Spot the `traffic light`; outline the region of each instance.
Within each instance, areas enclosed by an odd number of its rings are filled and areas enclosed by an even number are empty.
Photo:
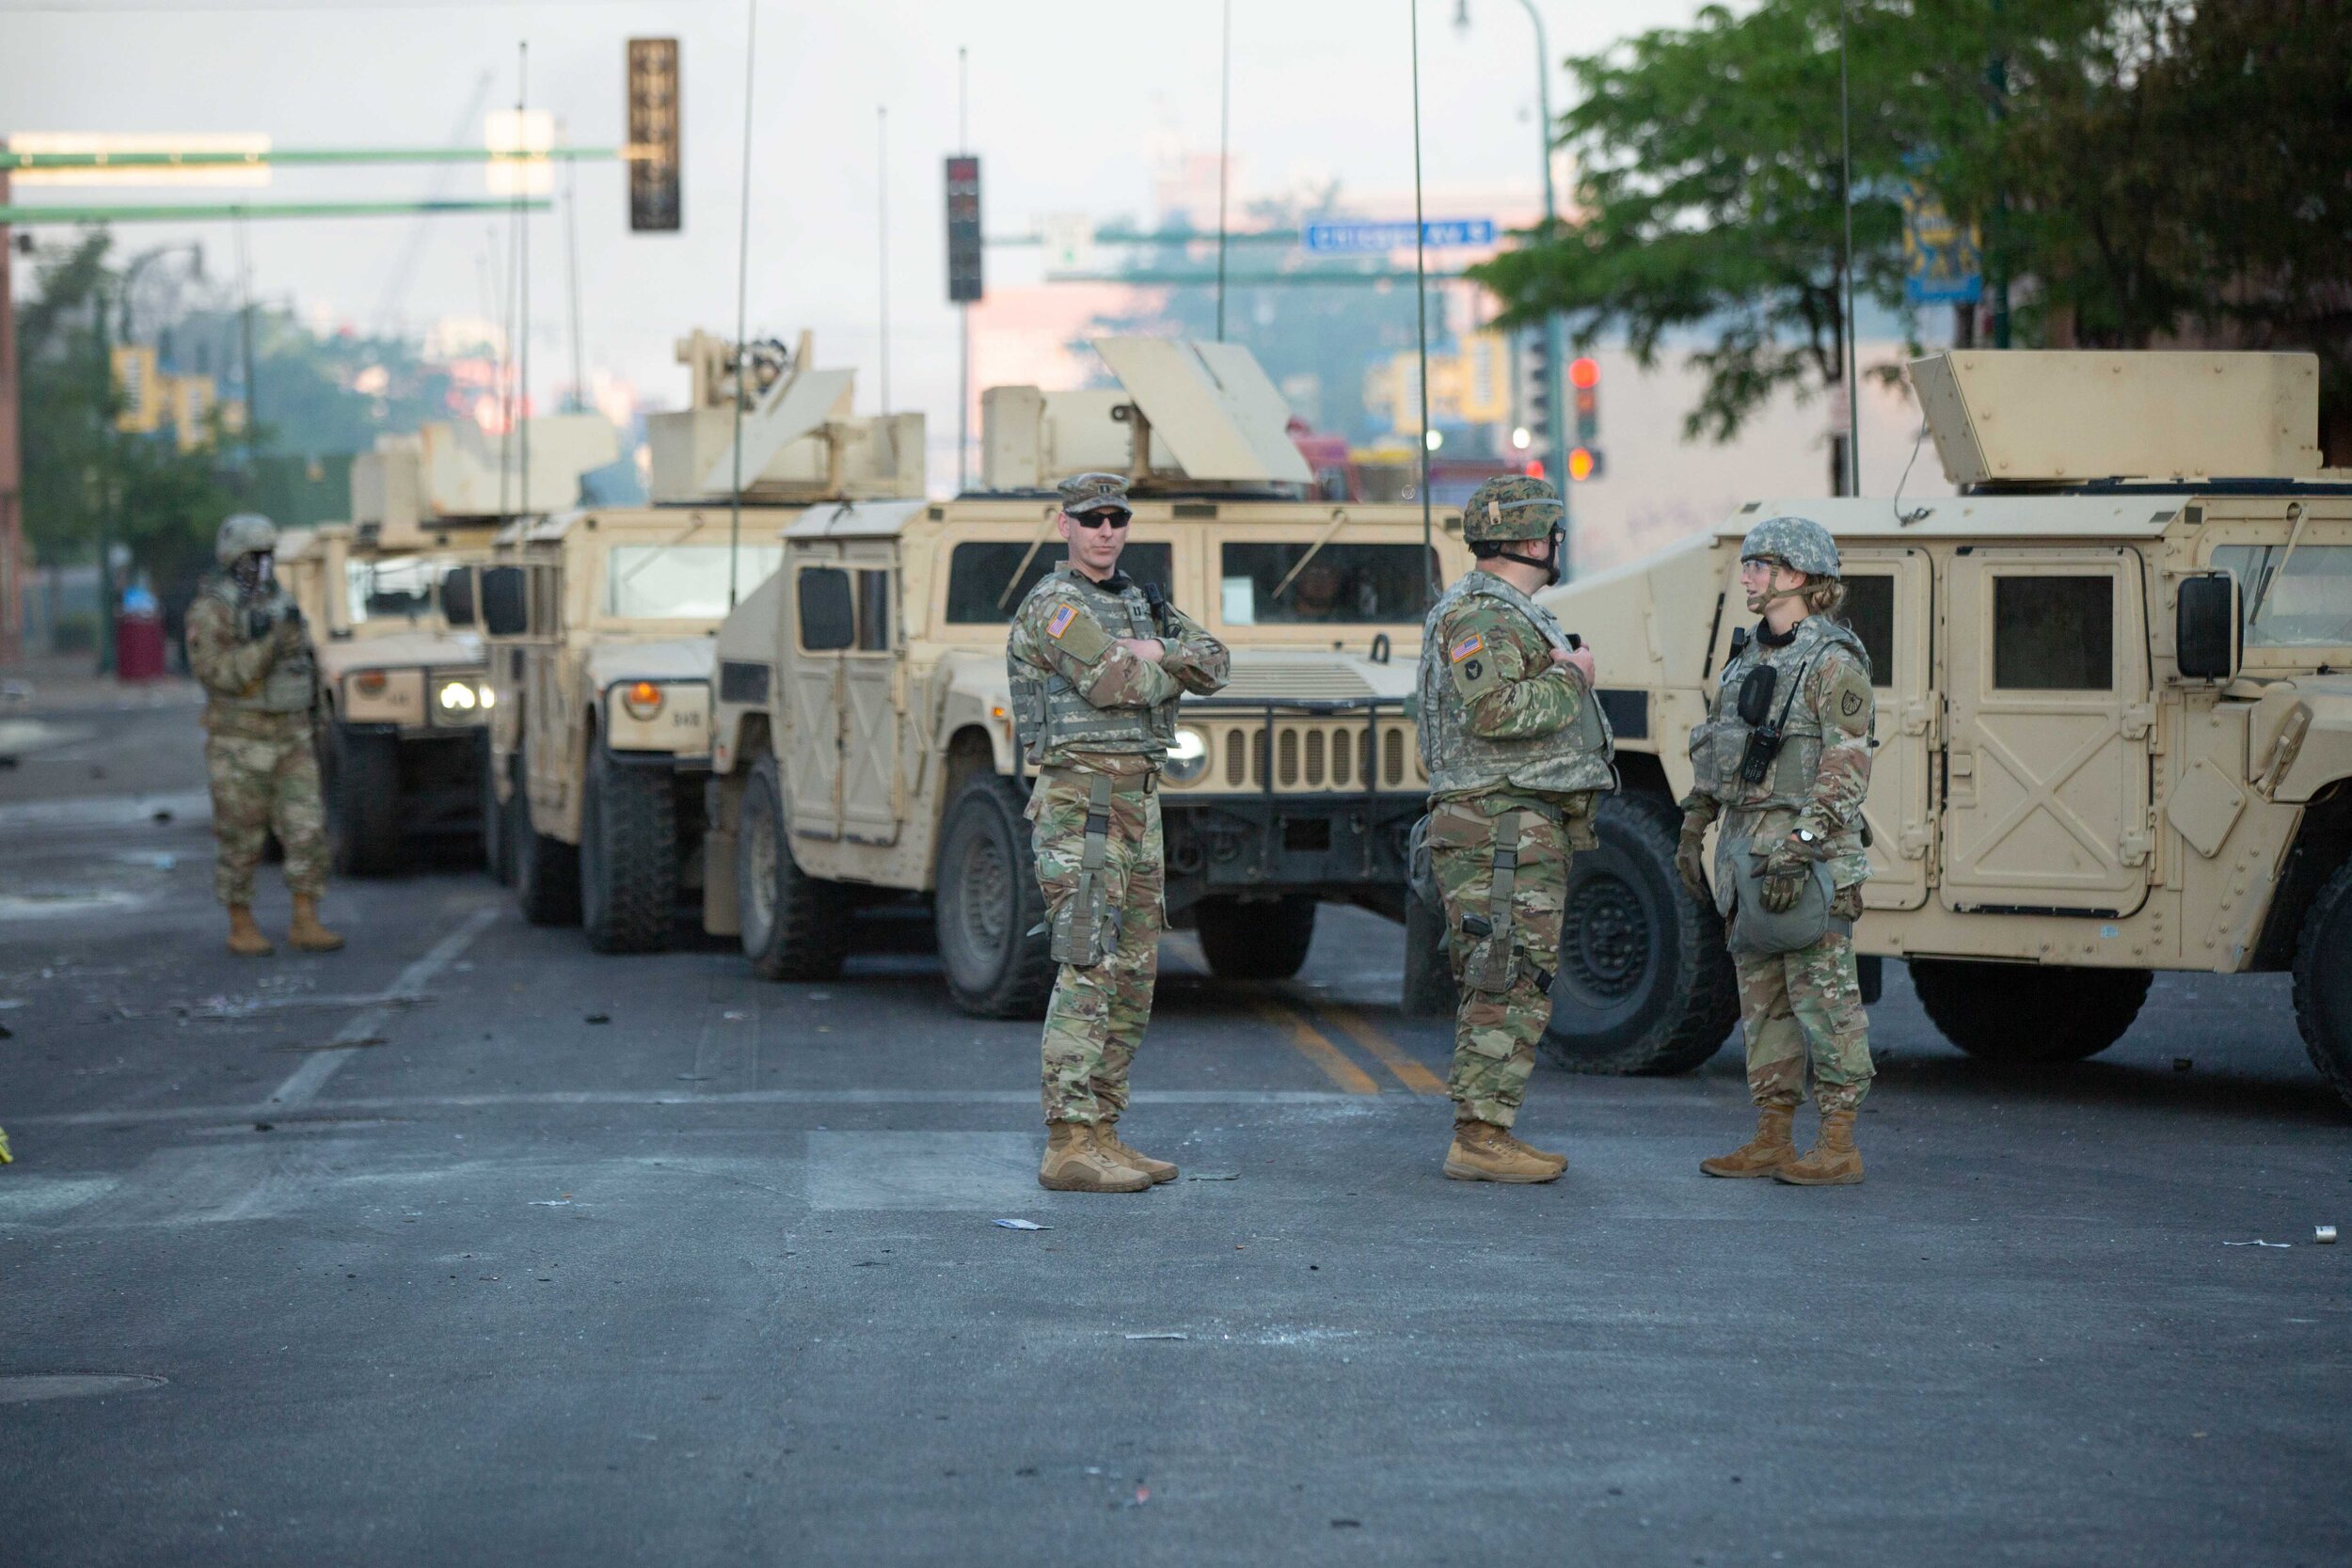
[[[961,155],[946,158],[948,300],[962,305],[981,300],[983,292],[979,159],[975,156]]]
[[[1544,442],[1549,428],[1550,387],[1549,346],[1545,331],[1539,327],[1526,335],[1525,378],[1522,393],[1525,409],[1524,424],[1537,442]]]
[[[1601,477],[1604,469],[1604,455],[1596,449],[1580,445],[1571,449],[1565,467],[1567,476],[1571,482],[1581,483]]]
[[[1569,367],[1576,438],[1580,445],[1589,447],[1597,437],[1597,390],[1600,372],[1597,361],[1588,356],[1576,358]]]
[[[627,43],[627,119],[630,147],[628,166],[630,228],[633,232],[672,232],[681,229],[681,100],[679,94],[679,44],[676,39],[631,39]]]

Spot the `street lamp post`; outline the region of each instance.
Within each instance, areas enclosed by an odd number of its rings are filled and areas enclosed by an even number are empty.
[[[1568,450],[1563,377],[1565,356],[1565,328],[1560,312],[1548,311],[1543,322],[1547,413],[1545,435],[1549,468],[1560,493],[1565,527],[1570,510],[1566,467]],[[1546,31],[1534,0],[1518,0],[1534,28],[1538,72],[1539,145],[1541,157],[1544,238],[1550,239],[1557,225],[1557,204],[1552,168],[1551,115],[1549,87],[1549,56]],[[1468,0],[1460,0],[1456,24],[1466,28],[1469,23]]]

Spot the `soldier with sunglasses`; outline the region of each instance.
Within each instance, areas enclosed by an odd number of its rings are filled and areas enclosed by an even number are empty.
[[[1118,570],[1132,519],[1123,478],[1088,472],[1061,482],[1057,531],[1068,545],[1067,559],[1027,594],[1013,617],[1007,652],[1010,689],[1025,759],[1039,773],[1027,813],[1057,972],[1042,1037],[1042,1101],[1049,1135],[1038,1180],[1048,1190],[1132,1193],[1176,1178],[1175,1164],[1141,1154],[1117,1138],[1116,1123],[1128,1103],[1127,1076],[1151,1015],[1164,911],[1163,844],[1157,786],[1183,692],[1213,693],[1228,679],[1229,651],[1198,625]]]

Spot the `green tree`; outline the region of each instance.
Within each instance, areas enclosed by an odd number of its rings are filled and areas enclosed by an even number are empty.
[[[1581,157],[1580,220],[1477,269],[1517,323],[1565,310],[1581,341],[1621,331],[1644,363],[1690,341],[1707,381],[1687,432],[1725,439],[1775,391],[1833,386],[1841,376],[1842,212],[1839,158],[1837,24],[1848,18],[1856,295],[1896,309],[1901,306],[1899,183],[1915,179],[1984,235],[1988,282],[2010,284],[2012,341],[2023,347],[2220,341],[2317,350],[2335,410],[2326,424],[2352,436],[2352,293],[2341,280],[2352,225],[2352,5],[2346,0],[1767,0],[1745,15],[1709,7],[1691,28],[1652,31],[1569,63],[1583,95],[1560,119],[1560,140]]]

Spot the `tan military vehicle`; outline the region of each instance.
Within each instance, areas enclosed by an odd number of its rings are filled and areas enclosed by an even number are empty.
[[[501,534],[496,563],[484,573],[483,617],[493,645],[486,849],[493,870],[516,884],[526,917],[539,924],[580,923],[599,952],[648,951],[668,945],[681,895],[701,886],[713,636],[731,605],[755,591],[780,560],[779,530],[810,503],[922,493],[922,417],[859,418],[850,415],[851,372],[815,368],[805,334],[793,353],[777,344],[751,345],[739,516],[728,502],[736,470],[733,345],[697,334],[677,346],[694,373],[694,406],[651,419],[653,504],[587,509],[516,525]]]
[[[1949,1039],[1972,1054],[2010,1063],[2079,1059],[2111,1045],[2130,1025],[2157,970],[2293,973],[2295,1006],[2312,1060],[2352,1099],[2352,474],[2318,467],[2315,360],[2301,355],[1951,352],[1915,362],[1910,376],[1957,499],[1757,500],[1704,535],[1652,559],[1551,591],[1545,602],[1598,646],[1627,791],[1603,811],[1601,853],[1578,857],[1549,1046],[1564,1060],[1607,1071],[1677,1071],[1710,1054],[1737,1017],[1718,926],[1679,891],[1672,866],[1679,797],[1692,780],[1686,740],[1745,621],[1736,573],[1740,537],[1755,521],[1785,511],[1819,519],[1838,538],[1851,596],[1845,616],[1870,652],[1878,698],[1877,748],[1867,809],[1872,871],[1855,940],[1864,954],[1904,958],[1924,1009]]]
[[[344,874],[382,873],[400,864],[405,841],[470,835],[477,831],[488,689],[482,641],[472,627],[472,566],[486,554],[486,530],[438,532],[438,542],[418,551],[377,552],[358,543],[348,525],[331,525],[285,541],[278,569],[313,631],[320,686],[318,751],[334,869]]]
[[[1004,657],[1012,610],[1062,554],[1050,480],[1089,467],[1129,474],[1136,512],[1122,571],[1159,589],[1232,649],[1232,683],[1216,697],[1184,699],[1161,792],[1171,923],[1196,929],[1212,968],[1224,976],[1287,976],[1304,961],[1320,901],[1344,901],[1403,915],[1406,840],[1426,793],[1406,701],[1413,686],[1431,555],[1420,506],[1299,500],[1310,473],[1283,431],[1288,411],[1256,362],[1235,346],[1110,339],[1097,344],[1120,387],[1074,393],[1001,387],[984,397],[986,492],[952,500],[814,508],[782,532],[782,567],[722,627],[704,914],[707,930],[738,935],[756,972],[774,979],[835,974],[851,943],[850,910],[887,895],[930,895],[946,979],[958,1005],[984,1017],[1037,1013],[1053,982],[1024,812],[1030,783],[1019,764]],[[1448,579],[1468,567],[1456,514],[1439,511],[1433,545]]]
[[[331,854],[338,872],[381,873],[397,867],[406,843],[467,837],[479,831],[490,688],[475,618],[474,569],[486,559],[500,506],[519,504],[530,492],[568,504],[578,499],[581,474],[614,460],[618,449],[611,425],[599,417],[574,415],[527,420],[528,439],[501,444],[469,424],[428,424],[415,436],[384,438],[353,465],[352,521],[289,537],[279,566],[313,631],[320,679],[320,761]]]

